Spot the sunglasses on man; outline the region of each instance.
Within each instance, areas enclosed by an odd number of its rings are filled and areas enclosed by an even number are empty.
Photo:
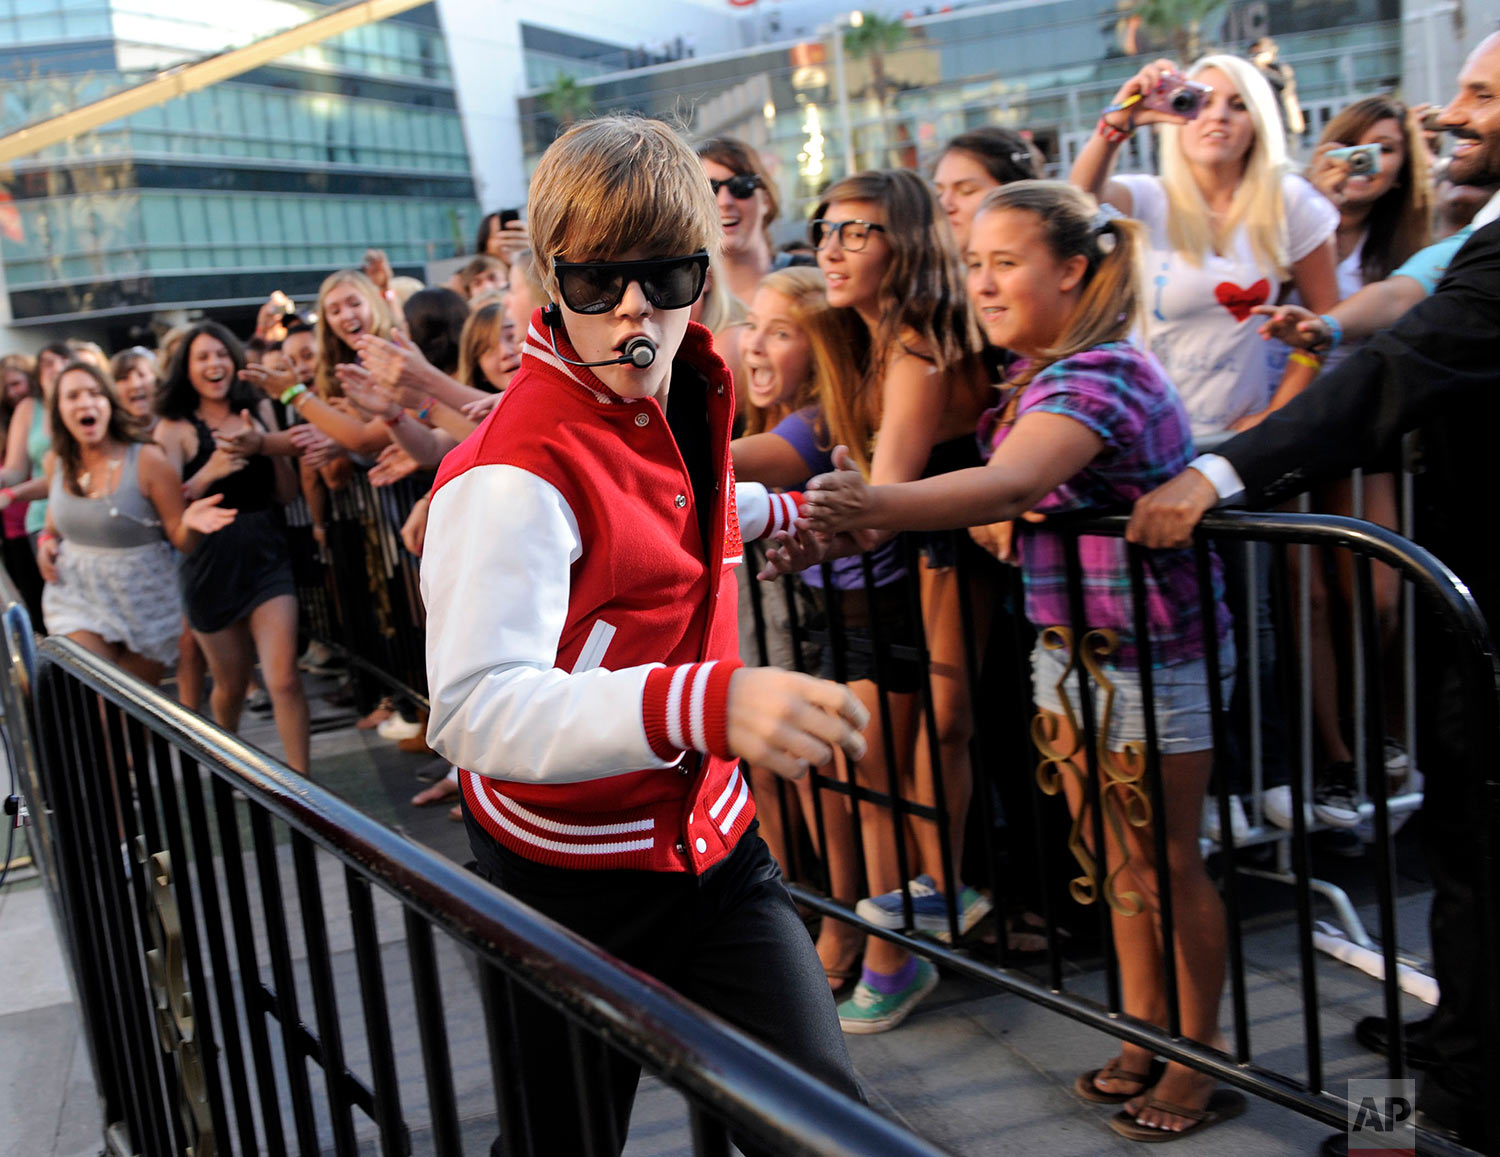
[[[562,301],[575,313],[590,315],[606,313],[618,306],[629,284],[638,282],[648,302],[657,309],[670,310],[685,308],[697,301],[703,291],[709,262],[708,254],[702,251],[689,255],[628,262],[570,262],[554,257],[552,263]]]
[[[762,184],[761,179],[756,174],[737,174],[732,177],[724,180],[710,179],[710,185],[716,198],[721,188],[727,187],[732,197],[738,200],[748,200]]]

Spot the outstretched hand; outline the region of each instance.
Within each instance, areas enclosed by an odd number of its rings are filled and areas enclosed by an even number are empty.
[[[418,347],[400,330],[395,330],[390,340],[368,333],[359,335],[354,342],[360,362],[375,383],[394,392],[402,405],[415,409],[422,405],[422,393],[420,389],[420,374],[430,365]],[[412,398],[401,395],[404,390],[414,391]]]
[[[499,402],[504,395],[500,393],[494,393],[464,404],[461,409],[462,415],[468,420],[477,424],[482,421]]]
[[[290,434],[291,439],[301,455],[302,464],[311,469],[318,469],[345,453],[345,449],[335,440],[309,424],[300,424],[292,427]]]
[[[248,410],[240,410],[239,417],[242,424],[241,428],[230,431],[221,426],[214,434],[215,446],[229,454],[243,458],[254,456],[260,452],[264,443],[264,434],[255,424]]]
[[[237,510],[220,506],[225,495],[215,494],[197,500],[187,506],[182,515],[181,522],[188,529],[203,535],[213,534],[227,526],[235,520]]]
[[[840,444],[831,454],[835,471],[815,476],[804,489],[805,506],[799,518],[799,526],[804,524],[819,535],[830,536],[841,531],[862,527],[861,519],[870,512],[872,489],[854,464],[848,448]]]
[[[756,767],[766,767],[784,778],[797,779],[830,761],[835,747],[843,749],[851,760],[858,761],[867,751],[863,731],[869,721],[869,712],[846,687],[799,673],[772,668],[740,668],[730,678],[727,709],[727,732],[730,750]]]
[[[1329,344],[1332,338],[1330,329],[1320,316],[1299,305],[1284,304],[1275,306],[1265,305],[1253,307],[1252,312],[1267,318],[1258,331],[1262,337],[1278,339],[1292,346],[1309,350],[1320,348]]]
[[[273,399],[277,399],[289,389],[298,384],[296,375],[284,366],[262,364],[247,365],[238,372],[239,379],[257,387]]]
[[[376,463],[369,471],[367,476],[372,486],[379,487],[391,485],[413,473],[420,468],[420,464],[402,447],[394,443],[385,447],[378,456]]]
[[[346,363],[335,366],[335,373],[347,397],[362,409],[374,415],[392,419],[399,417],[402,409],[393,389],[377,379],[364,367],[351,363]]]
[[[766,565],[756,577],[765,581],[772,581],[786,574],[799,573],[822,562],[828,555],[829,542],[808,529],[799,526],[791,531],[779,531],[771,536],[765,551]]]

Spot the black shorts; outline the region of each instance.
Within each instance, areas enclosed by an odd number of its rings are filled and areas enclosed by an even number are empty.
[[[917,657],[918,636],[913,613],[915,595],[908,577],[875,589],[872,598],[866,589],[841,590],[831,597],[821,588],[812,588],[818,612],[809,625],[809,638],[819,645],[818,676],[843,683],[870,680],[892,694],[916,693],[921,688],[921,669]]]

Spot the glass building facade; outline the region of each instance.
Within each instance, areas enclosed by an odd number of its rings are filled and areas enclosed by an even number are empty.
[[[1065,173],[1079,147],[1095,129],[1099,111],[1144,58],[1182,53],[1173,35],[1157,35],[1131,18],[1127,0],[1011,0],[910,20],[904,43],[880,61],[888,81],[885,102],[876,99],[873,62],[844,52],[850,149],[854,169],[896,165],[926,169],[935,159],[944,141],[968,128],[995,123],[1029,131],[1055,173]],[[694,135],[735,134],[755,145],[772,166],[786,212],[776,228],[782,240],[800,231],[799,220],[824,186],[848,172],[843,114],[837,98],[836,55],[830,33],[820,40],[784,44],[599,77],[579,77],[597,111],[631,109],[687,125]],[[1274,36],[1282,60],[1295,68],[1298,94],[1313,136],[1332,113],[1355,97],[1394,89],[1401,75],[1401,12],[1399,0],[1238,0],[1203,30],[1203,44],[1241,53],[1260,35]],[[543,92],[523,97],[521,113],[528,166],[533,163],[558,130]],[[1122,166],[1151,166],[1150,134],[1139,134]]]
[[[470,245],[479,218],[468,155],[436,11],[431,5],[308,47],[219,85],[169,101],[24,159],[0,174],[15,211],[0,244],[12,314],[16,325],[104,314],[128,318],[163,309],[242,306],[262,301],[273,287],[305,300],[329,270],[359,264],[367,247],[384,248],[398,273],[421,274],[425,261],[461,252]],[[176,64],[242,44],[319,14],[318,4],[247,0],[219,7],[178,0],[0,0],[0,132],[82,105]]]

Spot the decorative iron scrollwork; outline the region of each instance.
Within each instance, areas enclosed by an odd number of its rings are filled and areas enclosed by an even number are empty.
[[[1116,752],[1109,743],[1116,702],[1116,687],[1102,661],[1119,648],[1118,633],[1105,629],[1090,630],[1076,647],[1071,628],[1056,625],[1041,631],[1040,642],[1045,649],[1064,652],[1064,668],[1053,688],[1062,710],[1061,717],[1039,710],[1032,720],[1031,735],[1040,757],[1036,773],[1038,787],[1049,796],[1062,792],[1065,772],[1075,777],[1085,803],[1076,810],[1068,836],[1068,847],[1083,872],[1068,883],[1071,896],[1080,904],[1093,904],[1100,896],[1117,913],[1134,916],[1145,911],[1145,899],[1136,891],[1119,892],[1117,881],[1131,861],[1124,827],[1144,828],[1151,823],[1151,807],[1143,782],[1146,765],[1145,743],[1128,741]],[[1067,687],[1080,662],[1089,678],[1104,691],[1104,704],[1096,729],[1095,749],[1100,775],[1100,798],[1104,819],[1120,851],[1118,861],[1101,883],[1098,863],[1087,839],[1088,779],[1081,761],[1085,732]]]
[[[190,1142],[184,1151],[185,1157],[214,1157],[217,1151],[196,1027],[193,999],[185,973],[180,919],[169,852],[146,855],[142,840],[136,860],[148,871],[152,917],[149,926],[154,946],[146,954],[148,976],[153,991],[156,1028],[162,1050],[174,1057],[178,1078],[178,1113]]]

